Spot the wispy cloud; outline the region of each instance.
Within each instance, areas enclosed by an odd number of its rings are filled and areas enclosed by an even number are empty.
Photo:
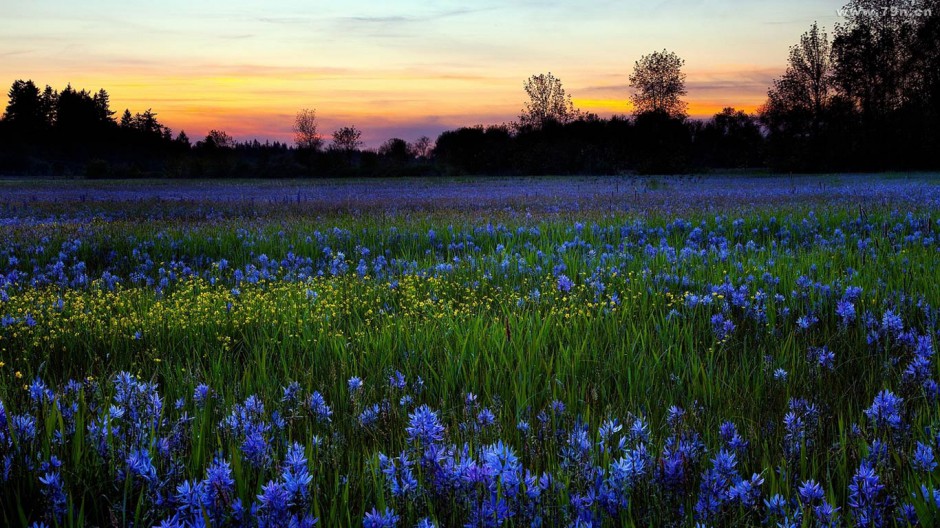
[[[545,0],[479,0],[463,6],[449,0],[308,2],[293,0],[263,6],[247,0],[194,2],[183,0],[127,5],[119,0],[102,0],[85,4],[59,0],[11,3],[0,23],[0,83],[26,77],[61,88],[67,83],[91,89],[108,88],[115,106],[139,111],[151,106],[170,127],[185,128],[195,137],[216,126],[240,137],[288,138],[293,112],[302,107],[316,108],[326,127],[354,122],[371,137],[399,135],[408,139],[454,126],[499,123],[516,117],[525,97],[521,84],[528,75],[550,70],[561,76],[569,93],[583,108],[602,113],[623,113],[629,97],[627,74],[640,54],[667,46],[686,58],[690,107],[706,113],[723,105],[757,105],[786,61],[786,50],[805,29],[804,16],[824,22],[846,0],[663,0],[650,2]]]

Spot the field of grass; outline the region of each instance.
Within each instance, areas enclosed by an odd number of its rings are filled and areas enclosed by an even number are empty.
[[[936,350],[940,332],[940,184],[936,175],[837,176],[797,178],[497,179],[324,182],[122,182],[0,181],[0,524],[62,526],[602,526],[933,526],[940,522],[940,409]]]

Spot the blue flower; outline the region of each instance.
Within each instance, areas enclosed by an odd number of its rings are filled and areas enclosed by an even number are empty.
[[[403,390],[407,385],[404,375],[399,371],[395,371],[389,378],[389,385],[394,388],[399,390]]]
[[[915,471],[929,473],[934,471],[937,467],[933,450],[931,447],[918,441],[912,459],[912,467]]]
[[[903,332],[904,326],[902,318],[892,310],[886,310],[883,315],[882,320],[882,330],[889,336],[896,337]]]
[[[727,447],[733,451],[740,453],[742,452],[748,447],[749,443],[740,436],[734,423],[729,421],[722,424],[719,429],[720,437]]]
[[[413,473],[412,468],[414,463],[404,451],[398,458],[394,459],[386,456],[380,453],[379,457],[380,469],[386,478],[386,482],[392,495],[396,497],[411,497],[419,490],[419,484]]]
[[[764,482],[763,477],[758,474],[752,474],[751,479],[742,479],[728,490],[728,499],[733,502],[737,502],[746,509],[750,509],[759,503],[761,495],[761,487]]]
[[[855,517],[856,525],[878,527],[883,526],[887,517],[886,511],[891,502],[885,491],[885,487],[880,478],[872,467],[864,461],[853,477],[849,486],[849,494],[848,503]]]
[[[801,503],[805,506],[811,506],[824,499],[824,492],[821,486],[815,480],[807,480],[798,488],[798,492]]]
[[[270,460],[269,453],[269,447],[263,434],[259,431],[251,431],[244,439],[241,445],[241,449],[245,459],[255,468],[261,468],[266,466]]]
[[[190,512],[197,517],[206,501],[205,495],[206,491],[203,483],[192,483],[187,480],[178,485],[176,489],[175,499],[181,512]]]
[[[61,521],[62,516],[66,511],[66,507],[67,497],[64,488],[64,484],[58,470],[54,470],[46,473],[38,479],[42,486],[41,492],[47,507],[47,512],[50,518],[57,524]]]
[[[557,281],[557,290],[563,293],[569,293],[573,286],[573,283],[571,279],[563,274],[558,276]]]
[[[394,510],[387,508],[384,512],[380,513],[373,507],[372,511],[366,514],[363,520],[363,528],[392,528],[397,527],[400,518],[395,514]]]
[[[53,399],[54,395],[38,377],[29,385],[29,394],[31,402],[36,403],[41,405],[42,403]]]
[[[300,396],[302,389],[299,383],[295,381],[296,382],[291,382],[288,386],[283,388],[282,400],[281,401],[292,405],[295,404]]]
[[[357,377],[351,377],[347,383],[349,392],[353,394],[358,392],[363,387],[363,382],[361,378]]]
[[[328,423],[331,421],[332,411],[322,395],[318,391],[314,391],[308,398],[307,403],[307,407],[320,422],[324,423]]]
[[[476,420],[478,425],[483,428],[493,425],[495,422],[495,416],[491,410],[487,408],[483,408],[477,415]]]
[[[262,487],[262,492],[257,496],[259,503],[259,509],[262,517],[266,517],[272,520],[281,519],[288,516],[288,508],[290,504],[290,495],[281,482],[270,481]]]
[[[138,450],[132,450],[126,459],[127,468],[131,474],[136,476],[149,483],[156,483],[158,479],[156,471],[149,453],[147,449],[142,449]]]
[[[820,505],[816,506],[813,511],[819,527],[822,528],[835,528],[840,525],[839,523],[838,514],[839,508],[834,507],[824,500]]]
[[[856,317],[856,310],[855,306],[851,301],[845,300],[841,300],[837,302],[836,313],[840,318],[842,324],[846,326],[852,323]]]
[[[875,398],[871,407],[864,411],[866,415],[872,422],[875,429],[880,430],[890,429],[893,430],[899,430],[902,425],[902,419],[900,415],[903,400],[888,390],[882,390]]]
[[[359,418],[359,422],[361,426],[366,427],[370,427],[376,423],[379,417],[380,412],[380,408],[376,403],[371,406],[366,408],[360,413]]]
[[[723,314],[714,314],[711,319],[712,329],[715,336],[718,341],[725,341],[731,337],[737,327],[730,318],[726,319]]]
[[[309,472],[308,465],[305,453],[304,447],[298,443],[294,443],[288,450],[283,466],[282,476],[284,488],[290,498],[291,504],[296,506],[306,504],[308,498],[310,493],[310,486],[314,477]]]
[[[31,416],[23,414],[25,415],[15,415],[11,418],[10,422],[17,440],[21,443],[27,444],[35,438],[37,432],[35,419]]]
[[[442,440],[444,431],[444,428],[435,412],[426,405],[422,405],[413,412],[409,414],[409,424],[406,430],[409,441],[414,442],[419,442],[423,445],[433,444]]]
[[[805,331],[810,329],[814,325],[818,322],[818,318],[811,314],[807,314],[809,315],[802,316],[797,319],[797,325],[801,330]]]

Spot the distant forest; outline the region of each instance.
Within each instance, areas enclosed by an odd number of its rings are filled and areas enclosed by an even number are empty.
[[[512,175],[575,174],[671,174],[734,170],[764,170],[794,172],[940,170],[940,0],[853,0],[842,9],[843,19],[829,34],[814,23],[790,49],[786,71],[770,85],[766,102],[755,115],[729,108],[706,120],[690,119],[686,111],[684,60],[664,49],[638,59],[629,77],[634,113],[607,119],[575,109],[560,80],[550,73],[533,75],[523,85],[527,99],[517,121],[500,125],[465,127],[413,142],[392,137],[378,149],[362,149],[361,131],[350,125],[322,135],[315,110],[302,110],[296,115],[294,144],[239,142],[218,129],[195,141],[159,122],[153,110],[115,112],[105,89],[92,92],[68,86],[60,90],[23,80],[13,82],[0,125],[0,175],[51,175],[93,178],[302,177],[390,176],[473,174]]]

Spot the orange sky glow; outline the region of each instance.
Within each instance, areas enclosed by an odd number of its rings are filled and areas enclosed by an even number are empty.
[[[410,140],[460,126],[508,123],[516,118],[524,102],[523,82],[529,75],[551,71],[561,79],[577,108],[604,116],[631,113],[627,75],[640,55],[668,47],[686,60],[689,113],[694,118],[708,117],[728,106],[753,113],[764,101],[769,84],[783,70],[788,48],[813,21],[831,27],[841,2],[750,2],[736,1],[597,2],[588,7],[574,2],[551,1],[540,7],[519,0],[465,8],[455,2],[402,2],[393,6],[362,1],[339,4],[237,0],[195,6],[176,0],[140,9],[107,0],[83,8],[64,1],[38,0],[14,4],[0,24],[0,82],[31,78],[41,85],[109,90],[113,110],[139,112],[152,108],[161,122],[198,140],[212,128],[224,130],[237,138],[290,141],[293,116],[302,108],[316,109],[324,135],[341,126],[354,125],[363,130],[366,144],[374,147],[393,135]]]

